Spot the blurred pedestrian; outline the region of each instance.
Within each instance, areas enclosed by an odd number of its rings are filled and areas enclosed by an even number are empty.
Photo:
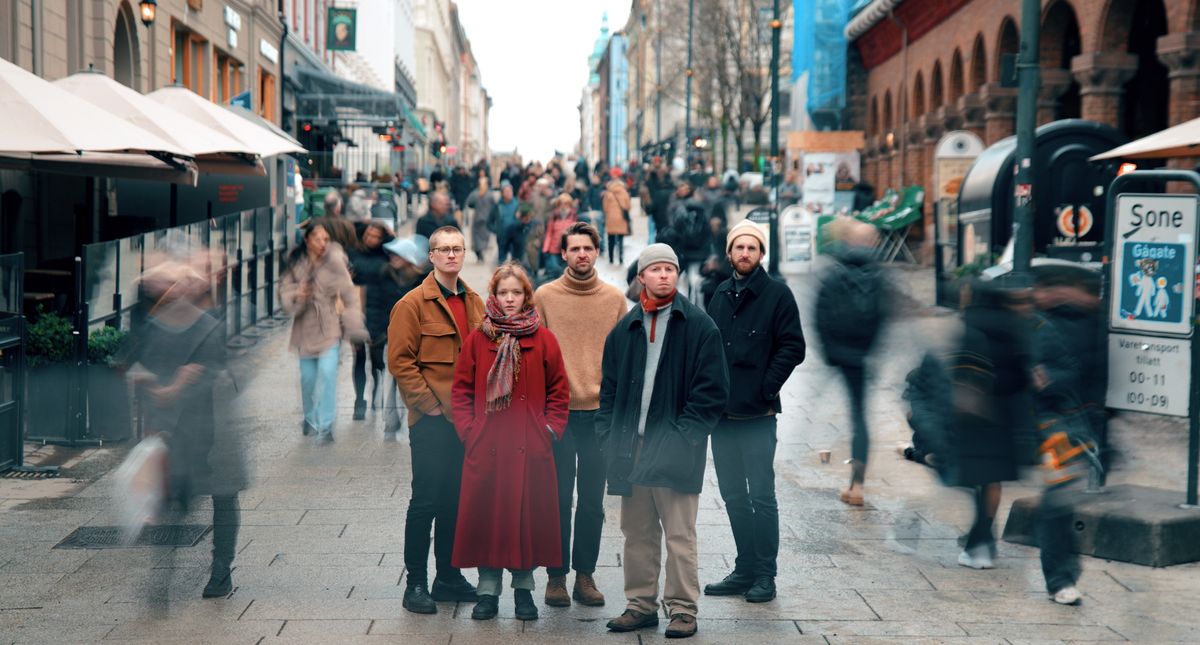
[[[213,545],[209,579],[201,594],[205,598],[225,597],[232,589],[231,573],[240,522],[238,493],[248,485],[244,455],[236,432],[226,423],[217,423],[217,404],[230,405],[231,388],[221,386],[227,381],[224,324],[216,315],[196,303],[205,300],[210,282],[185,262],[168,259],[146,270],[141,281],[141,293],[152,305],[144,321],[136,331],[128,359],[132,367],[127,371],[142,404],[146,433],[164,437],[170,460],[167,487],[167,512],[160,521],[167,524],[181,520],[192,508],[195,495],[212,496]],[[168,567],[159,600],[165,601],[170,584]]]
[[[602,207],[604,214],[608,248],[608,259],[610,263],[614,263],[614,254],[619,264],[624,265],[624,237],[630,233],[629,213],[631,206],[631,202],[628,190],[625,184],[621,179],[622,171],[618,168],[613,168],[611,172],[611,179],[606,185],[602,200]]]
[[[479,567],[479,598],[471,617],[481,621],[496,617],[504,567],[510,570],[515,591],[515,614],[519,620],[536,620],[539,613],[532,599],[534,566],[559,566],[563,558],[560,546],[557,488],[552,445],[562,439],[568,416],[569,388],[562,355],[554,334],[542,326],[534,304],[532,283],[520,265],[510,261],[498,268],[491,278],[484,320],[467,338],[457,363],[452,394],[455,427],[466,448],[453,559],[455,567]]]
[[[480,264],[484,263],[484,255],[490,245],[492,235],[497,232],[498,226],[496,219],[498,215],[495,211],[495,201],[490,190],[488,180],[485,176],[478,180],[477,186],[466,199],[465,207],[472,209],[471,229],[472,247]]]
[[[975,508],[975,518],[958,559],[960,565],[977,569],[993,569],[996,552],[993,524],[1001,497],[1001,482],[1019,479],[1018,466],[1029,463],[1034,454],[1030,391],[1032,362],[1029,332],[1031,306],[1027,292],[996,281],[977,281],[972,287],[963,319],[964,331],[958,348],[949,361],[954,419],[952,428],[957,478],[955,483],[972,491]]]
[[[586,606],[602,606],[605,601],[593,578],[599,554],[604,515],[603,502],[605,476],[604,463],[595,426],[601,386],[601,364],[606,337],[626,312],[626,299],[620,290],[600,279],[595,267],[599,254],[599,232],[589,224],[577,222],[565,230],[560,241],[560,255],[567,265],[563,276],[538,288],[535,302],[543,325],[555,334],[561,345],[571,349],[563,355],[570,388],[569,419],[562,440],[554,444],[554,458],[557,474],[562,560],[561,566],[549,567],[545,603],[549,606],[570,607],[572,597]],[[573,590],[568,594],[565,577],[573,566],[576,574]],[[578,491],[574,521],[574,550],[572,556],[572,497]]]
[[[577,216],[573,200],[569,194],[563,193],[554,199],[553,208],[548,217],[542,244],[542,265],[545,269],[547,280],[556,278],[563,272],[563,261],[561,255],[561,246],[564,234],[569,228],[577,222]]]
[[[730,390],[724,413],[712,434],[712,453],[720,492],[731,526],[737,551],[734,570],[721,581],[705,586],[705,595],[742,595],[747,602],[766,602],[775,598],[779,536],[779,518],[775,487],[774,461],[777,441],[777,415],[783,411],[778,394],[795,368],[804,361],[806,349],[798,308],[788,285],[769,276],[762,266],[767,239],[759,225],[745,219],[728,232],[726,253],[735,274],[719,286],[707,310],[725,342],[725,359],[730,379]]]
[[[449,181],[449,190],[454,202],[454,209],[458,211],[464,210],[466,206],[466,201],[471,192],[477,188],[477,183],[464,166],[458,165],[454,169]],[[464,218],[460,215],[458,219],[464,222]]]
[[[388,325],[391,311],[399,300],[420,285],[428,271],[428,244],[424,237],[415,236],[407,239],[394,239],[383,246],[388,258],[388,263],[371,297],[386,312],[382,331],[384,347],[386,347]],[[384,377],[386,395],[382,403],[386,412],[384,432],[395,433],[402,429],[402,418],[405,408],[394,379],[389,374]]]
[[[382,247],[394,237],[386,225],[378,221],[372,221],[364,228],[358,249],[351,254],[351,265],[354,283],[361,288],[365,323],[369,338],[366,343],[355,343],[352,374],[355,391],[354,420],[361,420],[365,418],[367,403],[364,395],[367,379],[367,361],[369,357],[372,386],[371,408],[376,409],[380,402],[380,378],[386,367],[383,356],[389,313],[396,300],[387,303],[388,297],[382,290],[388,286],[384,282],[384,273],[388,264],[388,255]]]
[[[887,291],[885,279],[874,257],[876,234],[874,227],[867,224],[847,220],[840,230],[835,228],[834,235],[838,238],[833,255],[834,262],[822,279],[817,298],[816,317],[817,330],[826,362],[840,371],[847,386],[852,433],[850,485],[839,494],[841,501],[852,506],[864,505],[863,491],[869,451],[869,433],[866,421],[868,366],[868,358],[880,335],[887,313]]]
[[[500,199],[495,205],[498,221],[498,263],[502,264],[510,257],[519,261],[520,251],[524,248],[525,234],[525,225],[520,219],[518,200],[514,197],[512,184],[506,181],[501,183],[501,194]]]
[[[603,353],[600,404],[595,426],[607,462],[608,494],[621,496],[621,529],[625,541],[622,558],[627,606],[623,614],[606,624],[611,631],[624,632],[657,626],[663,537],[666,532],[666,578],[661,599],[671,620],[665,635],[672,639],[696,634],[699,587],[696,522],[707,457],[708,436],[725,409],[729,385],[719,330],[702,310],[676,294],[679,263],[670,247],[659,243],[647,246],[638,258],[638,281],[644,284],[639,306],[626,315],[608,335]]]
[[[430,196],[428,212],[416,220],[415,233],[430,240],[435,231],[443,227],[450,227],[461,230],[461,226],[451,210],[451,203],[449,194],[444,191],[437,191]]]
[[[388,364],[408,407],[413,474],[411,496],[406,515],[404,555],[408,576],[402,606],[412,613],[437,614],[435,601],[476,602],[476,589],[451,562],[458,511],[464,448],[449,416],[453,411],[451,397],[454,370],[464,339],[483,321],[484,302],[460,277],[466,251],[464,235],[455,227],[442,227],[429,238],[429,258],[434,268],[417,289],[410,291],[393,308],[388,329]],[[428,563],[431,533],[436,528],[434,550],[437,574],[431,589],[428,584]]]
[[[293,317],[290,347],[300,355],[301,392],[304,414],[303,434],[315,434],[321,441],[333,441],[332,428],[335,419],[337,374],[340,348],[343,337],[355,343],[368,341],[357,289],[353,285],[346,256],[340,245],[331,241],[324,220],[318,219],[304,231],[303,242],[290,253],[280,283],[280,297],[282,310]]]

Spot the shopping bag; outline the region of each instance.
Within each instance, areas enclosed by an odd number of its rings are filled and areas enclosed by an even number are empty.
[[[119,500],[118,514],[122,543],[131,544],[137,539],[143,528],[157,516],[166,501],[168,480],[168,448],[160,436],[154,435],[145,439],[135,446],[114,474],[115,499]]]

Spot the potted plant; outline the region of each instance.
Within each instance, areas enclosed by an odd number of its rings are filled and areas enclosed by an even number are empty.
[[[90,438],[105,441],[125,440],[132,436],[132,427],[130,391],[125,374],[125,366],[120,358],[129,333],[113,327],[104,326],[88,335],[88,434]]]
[[[71,381],[72,325],[67,318],[52,312],[44,312],[39,306],[37,319],[28,326],[26,345],[27,371],[25,401],[26,439],[59,442],[68,440],[69,406],[65,404],[68,399]]]

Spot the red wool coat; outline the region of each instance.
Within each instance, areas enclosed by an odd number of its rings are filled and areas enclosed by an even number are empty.
[[[469,335],[458,358],[452,391],[453,421],[466,450],[452,563],[455,567],[477,567],[529,569],[539,566],[560,566],[562,560],[556,473],[549,427],[554,431],[554,440],[561,440],[568,418],[569,387],[560,349],[554,334],[542,326],[534,334],[520,339],[521,363],[508,409],[486,414],[486,377],[497,356],[497,346],[478,329]]]

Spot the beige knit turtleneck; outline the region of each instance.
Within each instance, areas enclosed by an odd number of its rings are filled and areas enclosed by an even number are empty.
[[[572,276],[569,270],[558,279],[544,285],[535,292],[535,304],[543,325],[555,334],[561,348],[570,386],[570,410],[598,410],[601,381],[601,366],[604,344],[608,334],[626,312],[626,300],[624,294],[614,286],[601,280],[594,270],[589,278],[581,280]]]

